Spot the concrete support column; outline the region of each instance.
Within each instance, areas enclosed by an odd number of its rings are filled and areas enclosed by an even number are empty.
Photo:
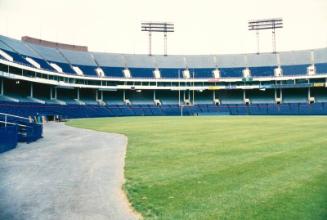
[[[282,102],[283,100],[283,93],[281,88],[280,90],[280,98]]]
[[[195,104],[195,90],[193,90],[192,99],[193,99],[192,102],[194,106]]]
[[[125,90],[123,90],[123,102],[125,102],[126,98]]]
[[[156,90],[154,90],[153,93],[153,101],[157,100],[156,99]]]
[[[245,104],[246,96],[246,90],[244,88],[243,93],[243,101]]]
[[[311,93],[311,88],[309,86],[308,91],[308,101],[310,101]]]
[[[54,91],[55,93],[55,97],[53,98],[57,99],[57,89],[56,87]]]
[[[195,104],[195,96],[194,83],[193,84],[193,88],[192,99],[193,99],[192,102],[194,106]],[[194,75],[193,76],[194,78]]]
[[[32,90],[34,90],[34,86],[32,82],[30,85],[30,96],[32,99],[34,95],[34,91]]]
[[[80,90],[81,89],[77,88],[77,95],[76,99],[79,100],[80,100]]]
[[[183,92],[183,105],[185,102],[185,97],[186,99],[185,94],[185,89]]]
[[[4,82],[2,78],[1,83],[1,88],[0,95],[4,95]]]
[[[50,100],[53,99],[53,89],[54,88],[50,87]]]

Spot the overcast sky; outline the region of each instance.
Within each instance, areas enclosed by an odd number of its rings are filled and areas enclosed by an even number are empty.
[[[128,53],[147,53],[148,49],[147,34],[140,31],[140,22],[145,21],[167,21],[175,23],[175,33],[169,34],[168,39],[168,54],[211,54],[256,52],[256,38],[254,32],[249,32],[247,26],[248,20],[265,18],[280,17],[284,18],[284,29],[277,31],[277,50],[288,50],[309,49],[323,47],[327,47],[327,0],[87,0],[0,0],[0,34],[20,39],[20,37],[26,35],[52,41],[89,46],[89,50],[98,51]],[[272,51],[271,31],[261,32],[261,39],[260,46],[262,51]],[[153,53],[163,54],[163,35],[158,33],[153,35]]]

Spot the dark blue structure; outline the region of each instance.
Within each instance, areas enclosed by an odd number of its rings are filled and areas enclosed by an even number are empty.
[[[42,138],[43,128],[42,124],[37,123],[33,122],[30,122],[28,118],[24,118],[16,115],[9,114],[9,112],[13,113],[15,111],[3,111],[7,114],[1,113],[0,116],[0,153],[2,153],[15,148],[18,142],[23,142],[30,143]],[[31,114],[32,116],[37,115],[35,114]]]
[[[15,148],[18,142],[18,126],[16,125],[11,125],[5,126],[2,124],[0,124],[0,153],[2,153],[12,149]]]
[[[253,104],[249,105],[241,104],[223,104],[218,106],[211,104],[201,104],[192,106],[166,105],[159,106],[149,105],[134,105],[130,106],[122,105],[110,105],[105,106],[95,105],[66,105],[26,103],[16,104],[18,103],[0,102],[0,109],[6,113],[19,115],[25,117],[38,115],[49,116],[53,116],[57,115],[63,118],[69,119],[74,118],[110,117],[133,116],[162,116],[197,115],[205,115],[210,112],[210,115],[280,115],[327,115],[327,103],[317,103],[313,104],[299,103],[279,104],[281,105],[271,104]],[[39,125],[35,125],[34,129],[39,129]],[[37,136],[40,131],[36,130]]]

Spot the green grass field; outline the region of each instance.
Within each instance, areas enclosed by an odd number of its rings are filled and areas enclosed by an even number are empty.
[[[127,153],[125,173],[127,181],[125,187],[129,199],[134,207],[147,219],[281,219],[290,220],[311,219],[315,220],[327,219],[327,117],[169,117],[128,117],[124,118],[88,119],[70,121],[68,125],[101,131],[121,133],[127,135],[129,140]]]

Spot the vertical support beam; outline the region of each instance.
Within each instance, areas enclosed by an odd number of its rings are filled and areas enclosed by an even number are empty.
[[[32,99],[34,95],[34,91],[32,90],[34,90],[34,86],[32,82],[30,85],[30,96]]]
[[[275,102],[277,99],[277,89],[275,89],[274,92],[275,98]]]
[[[123,101],[125,104],[126,97],[125,90],[123,90]]]
[[[195,88],[194,77],[194,69],[193,71],[193,96],[192,100],[193,98],[192,102],[194,106],[195,104],[195,93],[194,86]]]
[[[185,93],[186,91],[184,89],[183,94],[183,105],[185,102]]]
[[[103,91],[100,91],[100,98],[102,102],[103,100]]]
[[[157,100],[156,99],[156,90],[153,90],[153,101]]]
[[[55,97],[53,98],[57,99],[58,98],[57,93],[57,87],[54,88],[55,93]]]
[[[191,90],[188,90],[188,92],[187,97],[188,95],[187,99],[191,102]]]
[[[79,100],[80,100],[80,90],[81,89],[77,88],[77,92],[76,96],[77,94],[76,99]]]
[[[282,103],[283,101],[283,93],[281,88],[280,90],[280,97]]]
[[[3,97],[4,93],[4,82],[2,78],[1,80],[1,88],[0,95],[2,95]]]
[[[179,106],[181,106],[181,98],[180,83],[180,69],[178,72],[178,81],[179,79],[178,86],[178,94],[179,102]]]
[[[50,100],[53,99],[53,89],[54,88],[50,87]]]
[[[308,102],[310,102],[311,92],[311,88],[309,86],[308,88]]]
[[[99,99],[99,91],[97,90],[95,90],[95,100],[98,101]]]
[[[215,102],[216,96],[215,90],[213,90],[213,102]]]
[[[243,89],[243,101],[245,104],[246,96],[246,91],[247,90]]]

